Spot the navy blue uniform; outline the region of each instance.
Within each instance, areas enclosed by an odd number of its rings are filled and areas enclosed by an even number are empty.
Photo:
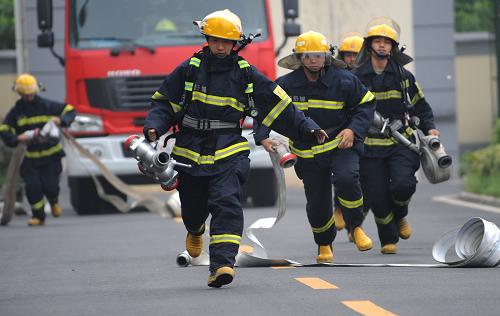
[[[51,204],[57,203],[59,192],[59,176],[61,172],[61,158],[65,155],[62,146],[59,142],[34,142],[28,144],[27,148],[21,168],[21,175],[25,182],[26,194],[33,211],[33,216],[41,219],[45,219],[44,206],[44,195]],[[75,115],[75,111],[72,105],[52,101],[41,97],[37,95],[32,102],[27,102],[20,99],[16,102],[15,106],[9,111],[2,125],[0,125],[0,136],[7,146],[15,147],[18,143],[17,136],[27,131],[42,127],[55,116],[59,117],[61,121],[61,126],[65,127],[69,126],[74,119]]]
[[[371,92],[367,90],[353,74],[346,70],[333,67],[325,67],[325,73],[317,82],[309,82],[302,67],[276,80],[292,98],[294,104],[328,133],[330,138],[325,144],[312,146],[308,143],[300,141],[290,141],[291,152],[298,156],[298,161],[295,167],[296,174],[303,182],[307,200],[306,211],[313,233],[315,241],[318,245],[330,245],[334,240],[336,233],[334,224],[332,200],[332,182],[335,188],[340,205],[346,217],[346,223],[349,229],[360,226],[363,220],[362,208],[363,204],[363,198],[359,180],[359,160],[363,150],[362,140],[372,122],[375,105],[375,99]],[[345,149],[337,148],[342,139],[336,137],[339,132],[347,128],[351,129],[355,135],[353,147]],[[256,132],[255,139],[257,143],[269,136],[269,129],[259,127]]]
[[[245,90],[253,88],[252,96],[259,111],[257,121],[294,139],[303,138],[308,141],[313,142],[311,130],[320,128],[312,120],[308,119],[293,105],[289,96],[275,83],[266,78],[256,69],[243,60],[238,61],[236,52],[223,59],[215,58],[206,47],[200,57],[194,57],[184,62],[169,75],[152,98],[151,109],[147,115],[144,131],[146,136],[149,129],[156,129],[159,136],[166,133],[170,127],[178,123],[180,127],[172,153],[176,160],[194,166],[190,168],[179,168],[179,188],[183,220],[188,232],[197,235],[203,234],[207,217],[212,214],[210,230],[210,271],[214,271],[220,267],[234,265],[243,230],[243,214],[240,201],[241,187],[247,178],[249,169],[249,145],[246,139],[241,136],[240,120],[246,116],[244,109],[249,102]],[[234,123],[237,128],[205,130],[192,128],[181,123],[187,117],[202,120],[218,120],[227,123]],[[188,82],[187,73],[190,65],[197,68],[195,82]],[[250,66],[253,86],[247,86],[244,70]],[[184,102],[184,88],[192,92],[192,102]]]
[[[396,143],[393,139],[378,133],[369,133],[364,142],[365,146],[364,155],[360,165],[364,194],[368,195],[378,228],[379,236],[382,245],[397,242],[399,238],[397,221],[407,215],[409,202],[416,189],[416,182],[415,173],[418,169],[420,164],[418,155],[402,145]],[[432,110],[424,97],[423,93],[411,72],[401,67],[404,72],[402,76],[397,64],[390,59],[383,73],[376,75],[370,60],[353,71],[360,79],[373,93],[377,100],[377,110],[383,116],[392,120],[401,120],[404,126],[401,132],[408,138],[412,137],[412,132],[408,125],[408,114],[419,117],[420,121],[419,127],[425,134],[429,130],[435,128]],[[405,105],[402,94],[402,77],[408,94],[408,100],[412,106],[409,110]]]

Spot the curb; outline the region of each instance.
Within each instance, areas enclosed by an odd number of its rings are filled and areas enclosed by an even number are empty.
[[[484,195],[468,192],[462,191],[457,195],[458,199],[468,202],[471,202],[500,208],[500,199],[492,196]]]

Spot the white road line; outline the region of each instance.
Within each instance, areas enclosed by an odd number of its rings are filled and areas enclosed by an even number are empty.
[[[438,202],[465,207],[471,208],[484,211],[493,213],[500,214],[500,208],[488,205],[465,201],[458,199],[457,195],[447,195],[445,196],[441,196],[433,197],[432,200]]]

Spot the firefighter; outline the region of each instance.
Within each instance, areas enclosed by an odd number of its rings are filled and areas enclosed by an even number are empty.
[[[293,53],[279,61],[278,65],[294,71],[277,79],[277,83],[291,96],[294,103],[309,117],[319,124],[328,134],[331,140],[320,146],[312,146],[301,141],[290,140],[291,152],[298,156],[298,161],[295,166],[296,175],[303,181],[307,202],[306,211],[315,242],[318,246],[318,254],[316,259],[318,263],[333,263],[333,252],[332,243],[336,236],[332,200],[332,182],[342,209],[358,250],[363,251],[372,249],[372,242],[361,227],[363,216],[362,210],[363,200],[359,178],[359,161],[363,148],[362,140],[372,122],[375,105],[375,99],[371,92],[367,90],[355,76],[345,69],[345,63],[332,58],[326,39],[321,33],[310,31],[300,35],[296,40]],[[268,152],[273,151],[274,141],[269,138],[269,129],[265,127],[258,127],[255,134],[255,143],[262,144]]]
[[[164,81],[152,98],[151,109],[147,115],[144,131],[147,140],[155,141],[171,127],[178,123],[179,128],[172,154],[177,161],[192,165],[192,168],[179,168],[179,190],[183,222],[187,230],[186,248],[190,256],[198,257],[203,249],[203,236],[206,218],[211,214],[209,251],[210,259],[208,286],[218,288],[233,281],[235,273],[233,269],[243,230],[243,216],[239,192],[249,173],[249,143],[241,134],[241,120],[248,115],[252,116],[263,125],[295,139],[321,143],[325,141],[327,135],[319,126],[297,109],[282,88],[262,75],[259,71],[238,55],[238,42],[242,45],[248,44],[248,38],[244,37],[239,17],[227,9],[209,14],[201,21],[194,22],[207,40],[207,45],[175,69]]]
[[[390,18],[378,18],[371,21],[368,25],[364,43],[356,62],[359,66],[353,71],[374,94],[377,100],[377,111],[385,118],[389,119],[392,123],[401,124],[400,132],[408,138],[413,139],[411,135],[412,117],[418,117],[420,121],[419,128],[426,134],[439,135],[439,131],[435,129],[433,113],[412,73],[402,67],[413,60],[398,48],[400,30],[399,25]],[[400,238],[408,239],[412,232],[411,227],[406,218],[410,200],[416,189],[417,181],[415,175],[420,163],[418,155],[406,147],[397,143],[385,133],[371,129],[365,140],[365,150],[360,167],[364,192],[370,200],[370,205],[375,217],[383,254],[393,254],[397,252],[396,244]]]
[[[345,62],[348,70],[352,70],[354,67],[354,63],[363,43],[363,39],[359,33],[355,32],[349,32],[343,36],[340,45],[338,49],[338,53],[337,58]],[[339,202],[337,198],[334,199],[335,205],[334,213],[335,225],[337,230],[341,230],[345,228],[346,224],[342,214],[342,209]],[[364,201],[363,208],[364,216],[366,216],[368,209],[366,196],[364,196]],[[348,238],[352,243],[352,236],[351,232],[348,232]]]
[[[20,143],[26,143],[27,147],[20,170],[21,175],[25,183],[25,192],[32,209],[32,216],[28,221],[28,226],[39,226],[44,224],[45,218],[44,208],[45,204],[44,196],[50,204],[51,212],[54,217],[60,217],[62,210],[58,202],[59,188],[59,178],[62,170],[61,159],[64,155],[63,149],[57,137],[51,137],[51,135],[59,135],[57,126],[68,127],[75,118],[75,111],[72,105],[53,101],[38,96],[39,86],[35,77],[29,74],[20,74],[15,81],[13,90],[19,94],[20,98],[9,112],[0,128],[0,136],[7,146],[13,147]],[[56,126],[46,135],[42,132],[48,122],[53,122]]]
[[[350,32],[344,36],[338,49],[338,54],[337,58],[345,62],[349,70],[353,70],[356,58],[361,48],[363,43],[363,39],[359,33],[354,32]]]

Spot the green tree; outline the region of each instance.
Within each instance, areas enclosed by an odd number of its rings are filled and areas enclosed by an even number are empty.
[[[15,49],[15,29],[13,5],[13,0],[0,0],[0,49]]]
[[[455,0],[455,27],[457,32],[461,32],[484,31],[493,32],[493,2],[498,0]]]

